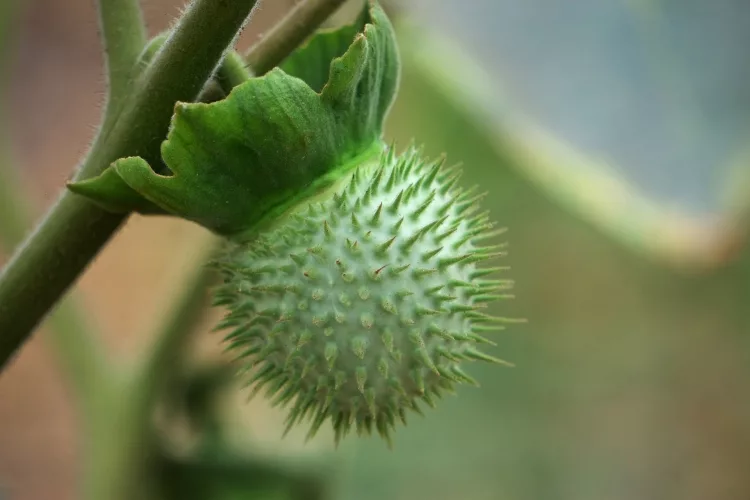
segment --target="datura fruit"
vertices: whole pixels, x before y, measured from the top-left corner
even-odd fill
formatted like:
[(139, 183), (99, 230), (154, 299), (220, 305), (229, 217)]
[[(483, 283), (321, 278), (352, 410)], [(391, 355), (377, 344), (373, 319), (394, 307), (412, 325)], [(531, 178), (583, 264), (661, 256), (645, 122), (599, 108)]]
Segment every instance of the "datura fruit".
[(279, 227), (246, 244), (236, 244), (221, 262), (227, 280), (215, 299), (231, 311), (221, 326), (234, 328), (229, 337), (231, 347), (256, 368), (252, 377), (257, 389), (266, 386), (277, 404), (291, 403), (287, 428), (309, 415), (313, 419), (311, 434), (330, 416), (338, 439), (353, 427), (368, 431), (375, 427), (386, 438), (397, 419), (405, 421), (406, 409), (418, 410), (417, 400), (433, 405), (435, 400), (461, 382), (476, 383), (461, 367), (462, 360), (500, 361), (478, 350), (478, 344), (492, 343), (480, 335), (501, 321), (482, 312), (487, 303), (502, 297), (496, 293), (507, 288), (507, 282), (484, 278), (498, 269), (476, 267), (480, 262), (501, 255), (499, 246), (482, 246), (482, 242), (495, 233), (485, 213), (478, 212), (478, 197), (457, 187), (458, 172), (442, 169), (440, 163), (425, 163), (414, 149), (401, 156), (384, 154), (379, 166), (359, 166), (347, 186), (324, 202), (310, 204), (289, 215)]
[(255, 392), (265, 390), (274, 403), (288, 407), (287, 429), (309, 420), (311, 437), (330, 419), (337, 442), (351, 430), (368, 433), (374, 430), (389, 440), (397, 421), (405, 422), (408, 411), (421, 412), (420, 403), (430, 405), (462, 383), (477, 384), (464, 369), (467, 361), (503, 362), (480, 349), (493, 343), (483, 335), (509, 321), (487, 313), (487, 304), (506, 297), (512, 282), (492, 276), (504, 269), (485, 262), (504, 255), (503, 245), (493, 245), (491, 239), (500, 233), (479, 206), (481, 194), (459, 187), (460, 170), (427, 159), (413, 146), (399, 155), (382, 141), (382, 124), (398, 87), (399, 61), (391, 24), (375, 1), (370, 1), (357, 24), (316, 35), (276, 70), (237, 86), (225, 100), (210, 104), (178, 104), (161, 156), (168, 171), (155, 172), (142, 157), (117, 160), (102, 176), (70, 187), (110, 209), (174, 214), (199, 223), (228, 238), (226, 249), (214, 262), (225, 278), (215, 295), (215, 303), (229, 310), (219, 329), (228, 329), (227, 345), (245, 367)]

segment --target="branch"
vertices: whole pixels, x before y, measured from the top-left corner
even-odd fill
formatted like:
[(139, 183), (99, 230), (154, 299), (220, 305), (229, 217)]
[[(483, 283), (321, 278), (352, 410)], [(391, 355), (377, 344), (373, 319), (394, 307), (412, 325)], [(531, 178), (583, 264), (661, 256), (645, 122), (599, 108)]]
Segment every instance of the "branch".
[[(107, 377), (108, 368), (102, 347), (89, 327), (75, 299), (72, 295), (64, 300), (50, 318), (51, 329), (49, 338), (75, 391), (75, 395), (82, 402), (86, 416)], [(24, 200), (19, 193), (23, 192), (17, 179), (12, 174), (10, 163), (6, 158), (8, 149), (0, 145), (0, 247), (13, 248), (22, 238), (31, 220)]]
[[(92, 149), (73, 179), (78, 180), (98, 175), (113, 161), (122, 157), (137, 155), (152, 161), (159, 161), (159, 144), (166, 135), (175, 101), (193, 101), (243, 25), (256, 0), (197, 0), (190, 5), (161, 49), (137, 81), (134, 91), (125, 101), (115, 124), (98, 136)], [(41, 320), (78, 277), (124, 221), (125, 215), (107, 213), (92, 203), (65, 190), (37, 228), (19, 248), (0, 276), (0, 367), (4, 366)]]
[(123, 102), (127, 99), (134, 74), (133, 70), (140, 54), (147, 42), (147, 35), (138, 0), (98, 0), (98, 4), (100, 28), (105, 54), (105, 62), (108, 79), (108, 99), (106, 111), (106, 121), (111, 123), (114, 119)]
[(346, 0), (307, 0), (297, 6), (259, 42), (250, 49), (246, 55), (248, 66), (253, 69), (254, 73), (259, 76), (263, 75), (278, 65), (298, 46), (306, 39), (329, 17), (343, 4)]
[(235, 51), (228, 52), (219, 69), (217, 75), (222, 88), (226, 94), (230, 93), (232, 89), (254, 76), (242, 56)]
[[(88, 415), (97, 396), (103, 390), (102, 386), (107, 379), (107, 365), (97, 339), (90, 330), (73, 297), (68, 297), (50, 318), (51, 326), (50, 338), (60, 359), (78, 398), (83, 405), (86, 415)], [(8, 137), (6, 100), (3, 99), (6, 81), (0, 81), (0, 246), (10, 250), (21, 241), (32, 221), (21, 184), (12, 167), (10, 141)], [(9, 52), (7, 49), (17, 8), (12, 8), (15, 2), (11, 1), (0, 8), (0, 67), (7, 68)], [(1, 70), (0, 74), (10, 74)]]

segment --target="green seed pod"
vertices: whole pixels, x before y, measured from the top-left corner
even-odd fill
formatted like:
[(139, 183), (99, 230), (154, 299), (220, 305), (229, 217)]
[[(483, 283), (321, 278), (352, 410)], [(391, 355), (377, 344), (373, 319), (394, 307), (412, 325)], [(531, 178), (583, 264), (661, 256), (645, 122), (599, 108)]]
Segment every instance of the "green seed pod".
[(478, 268), (480, 262), (503, 255), (502, 246), (483, 246), (483, 241), (496, 234), (485, 213), (478, 213), (477, 196), (456, 186), (460, 172), (422, 161), (418, 152), (412, 149), (399, 157), (384, 152), (380, 165), (359, 167), (343, 189), (324, 201), (305, 205), (290, 214), (277, 227), (251, 242), (235, 244), (219, 265), (224, 270), (226, 283), (217, 293), (217, 303), (228, 306), (229, 314), (221, 326), (234, 328), (228, 337), (231, 349), (250, 367), (255, 391), (265, 388), (275, 404), (289, 406), (287, 430), (306, 417), (312, 420), (309, 436), (313, 436), (328, 417), (332, 422), (337, 441), (353, 428), (369, 433), (374, 427), (386, 439), (398, 419), (405, 421), (407, 410), (419, 411), (419, 399), (431, 406), (445, 392), (452, 392), (456, 384), (476, 382), (462, 370), (462, 361), (502, 362), (478, 350), (479, 343), (492, 343), (477, 334), (499, 326), (500, 320), (482, 312), (488, 302), (504, 297), (496, 292), (507, 288), (507, 282), (484, 279), (496, 269)]

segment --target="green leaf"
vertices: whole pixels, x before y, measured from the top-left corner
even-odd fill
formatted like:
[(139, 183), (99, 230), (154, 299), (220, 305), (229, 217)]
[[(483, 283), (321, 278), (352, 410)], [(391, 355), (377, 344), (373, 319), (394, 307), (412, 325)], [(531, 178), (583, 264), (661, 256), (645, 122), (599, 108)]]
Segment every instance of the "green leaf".
[[(114, 209), (152, 210), (154, 205), (167, 212), (196, 222), (220, 234), (236, 235), (251, 231), (265, 222), (271, 221), (294, 204), (329, 186), (361, 163), (369, 161), (385, 148), (382, 138), (383, 122), (395, 96), (399, 77), (399, 59), (392, 26), (377, 2), (369, 0), (361, 30), (348, 27), (319, 35), (293, 55), (287, 67), (310, 83), (278, 68), (261, 77), (251, 79), (235, 88), (226, 99), (211, 104), (177, 103), (168, 139), (162, 145), (162, 158), (171, 173), (159, 176), (142, 158), (119, 159), (99, 178), (72, 186), (74, 190)], [(137, 202), (123, 189), (110, 187), (115, 175), (148, 202)], [(326, 83), (317, 91), (323, 71), (329, 74)], [(346, 39), (348, 47), (343, 55), (335, 58)]]
[(321, 30), (284, 60), (280, 67), (288, 74), (299, 78), (306, 82), (315, 92), (320, 92), (328, 81), (330, 64), (334, 58), (340, 57), (346, 52), (356, 35), (363, 31), (369, 19), (369, 13), (366, 8), (354, 24), (335, 29)]
[[(68, 188), (75, 193), (87, 197), (107, 211), (118, 213), (125, 213), (132, 210), (145, 214), (166, 214), (167, 212), (144, 198), (122, 181), (114, 168), (108, 168), (101, 175), (91, 179), (68, 184)], [(143, 161), (140, 157), (123, 158), (116, 163), (133, 161), (134, 162)]]

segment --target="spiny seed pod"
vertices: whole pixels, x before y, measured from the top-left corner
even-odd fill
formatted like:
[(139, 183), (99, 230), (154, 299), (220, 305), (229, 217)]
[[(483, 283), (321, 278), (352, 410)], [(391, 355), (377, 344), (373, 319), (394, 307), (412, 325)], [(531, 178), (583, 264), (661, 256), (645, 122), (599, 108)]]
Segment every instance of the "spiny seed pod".
[(374, 428), (388, 440), (397, 419), (405, 423), (407, 410), (419, 411), (419, 399), (431, 406), (445, 392), (451, 392), (458, 383), (477, 384), (463, 369), (461, 362), (475, 360), (503, 363), (479, 350), (479, 345), (492, 343), (479, 334), (502, 327), (503, 320), (483, 313), (487, 303), (503, 297), (511, 282), (485, 278), (502, 268), (478, 268), (480, 262), (503, 255), (502, 246), (483, 246), (483, 241), (502, 231), (493, 230), (486, 213), (477, 213), (480, 196), (457, 187), (458, 171), (422, 161), (418, 152), (412, 149), (399, 157), (385, 152), (379, 165), (358, 167), (345, 188), (324, 202), (308, 205), (289, 215), (281, 225), (252, 242), (234, 246), (219, 266), (225, 271), (225, 283), (216, 294), (216, 301), (231, 311), (219, 327), (234, 329), (228, 336), (230, 348), (253, 370), (251, 380), (256, 392), (265, 387), (275, 404), (290, 405), (286, 431), (306, 417), (312, 420), (309, 437), (330, 417), (337, 441), (353, 428), (369, 433)]

